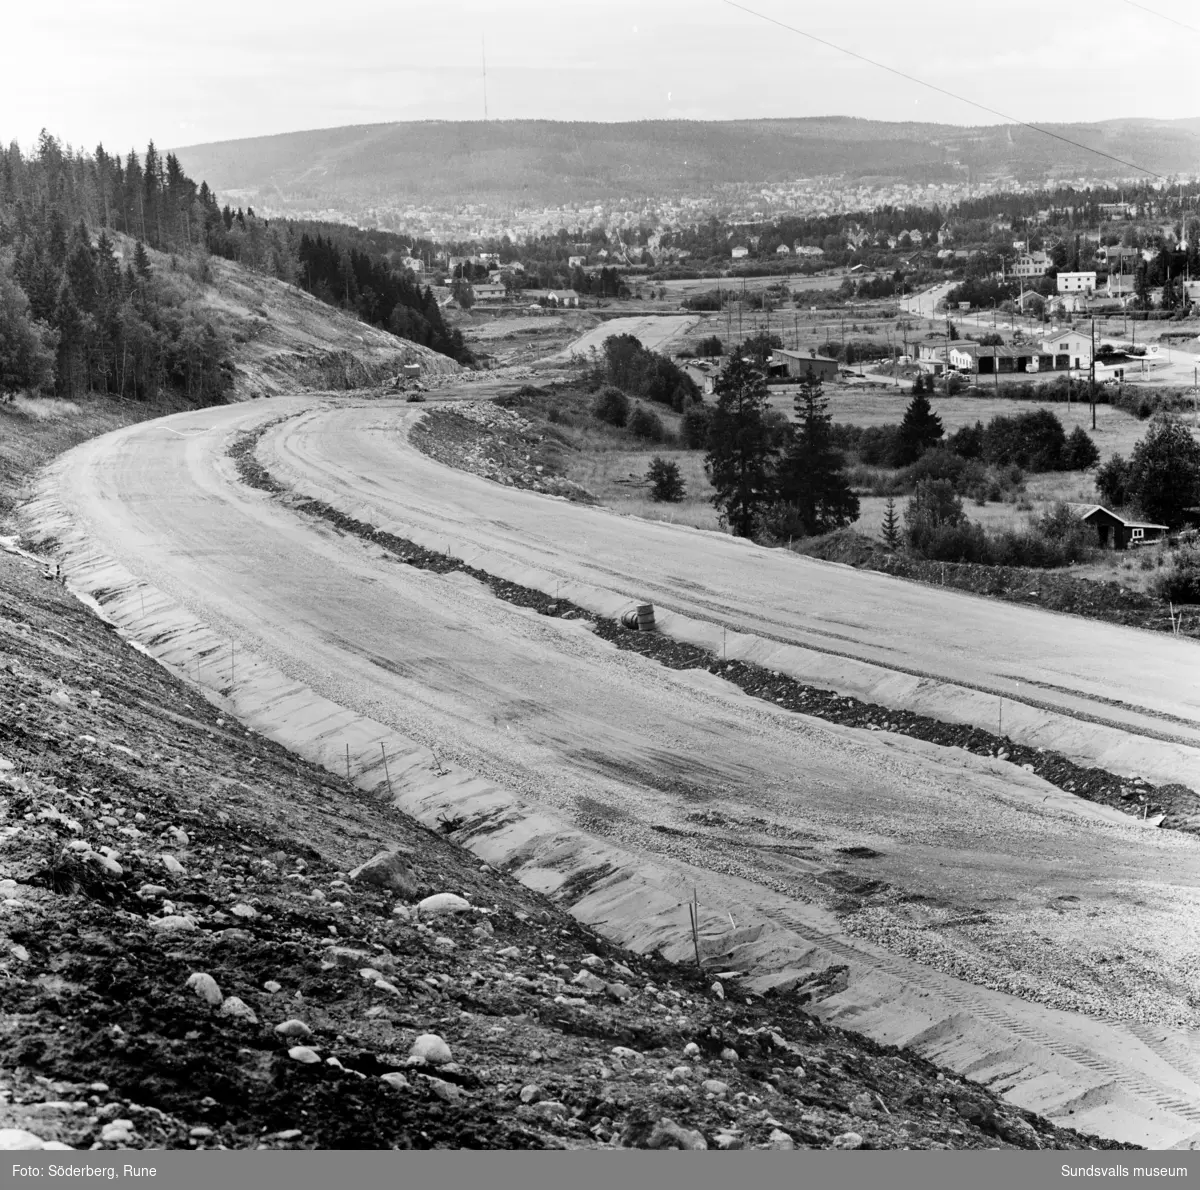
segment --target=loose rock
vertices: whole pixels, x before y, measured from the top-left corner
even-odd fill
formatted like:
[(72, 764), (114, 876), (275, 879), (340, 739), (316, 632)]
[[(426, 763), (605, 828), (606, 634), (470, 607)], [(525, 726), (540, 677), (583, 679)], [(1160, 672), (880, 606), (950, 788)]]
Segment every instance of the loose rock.
[(416, 906), (419, 917), (432, 917), (447, 914), (454, 914), (469, 911), (472, 907), (468, 901), (462, 897), (451, 893), (440, 893), (424, 898)]
[(282, 1037), (295, 1037), (307, 1039), (312, 1036), (312, 1029), (301, 1020), (293, 1018), (280, 1023), (274, 1027), (274, 1032)]
[(452, 1055), (449, 1046), (441, 1037), (435, 1034), (424, 1034), (417, 1037), (410, 1048), (410, 1057), (419, 1058), (432, 1065), (441, 1065), (452, 1061)]
[(318, 1053), (308, 1046), (297, 1045), (288, 1049), (288, 1056), (292, 1059), (305, 1064), (315, 1064), (321, 1061)]
[(198, 997), (214, 1007), (221, 1005), (223, 996), (215, 979), (207, 973), (193, 973), (186, 982), (186, 986), (194, 992)]
[(250, 1024), (257, 1024), (257, 1016), (249, 1006), (237, 996), (229, 996), (223, 1002), (219, 1010), (220, 1015), (243, 1021)]
[(412, 853), (409, 849), (398, 847), (387, 851), (379, 852), (350, 872), (349, 881), (409, 893), (416, 887), (412, 877), (410, 858)]

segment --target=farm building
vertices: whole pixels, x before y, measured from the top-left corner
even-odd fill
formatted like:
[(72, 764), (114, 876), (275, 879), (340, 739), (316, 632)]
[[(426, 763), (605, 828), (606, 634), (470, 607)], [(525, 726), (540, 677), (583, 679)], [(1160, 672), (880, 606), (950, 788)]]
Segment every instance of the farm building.
[(1130, 520), (1099, 505), (1074, 505), (1070, 506), (1083, 521), (1096, 529), (1098, 543), (1101, 548), (1123, 550), (1163, 539), (1169, 530), (1167, 525)]
[(782, 349), (774, 353), (774, 363), (783, 365), (788, 377), (801, 378), (811, 372), (820, 380), (832, 380), (837, 378), (839, 365), (836, 360), (819, 357), (811, 350), (807, 353), (792, 350)]

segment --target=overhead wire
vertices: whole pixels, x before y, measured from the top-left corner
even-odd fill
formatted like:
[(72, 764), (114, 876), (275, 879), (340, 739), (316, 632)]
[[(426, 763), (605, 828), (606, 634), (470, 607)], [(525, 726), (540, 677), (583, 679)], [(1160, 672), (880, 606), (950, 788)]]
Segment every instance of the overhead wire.
[(1200, 34), (1200, 28), (1194, 26), (1141, 4), (1135, 2), (1137, 0), (1124, 0), (1124, 2), (1130, 6), (1195, 33)]
[(876, 60), (732, 0), (722, 0), (726, 5), (834, 50), (921, 86), (998, 117), (1002, 120), (1028, 129), (1152, 177), (1167, 184), (1169, 179), (1150, 169), (1021, 119), (917, 77), (897, 68)]

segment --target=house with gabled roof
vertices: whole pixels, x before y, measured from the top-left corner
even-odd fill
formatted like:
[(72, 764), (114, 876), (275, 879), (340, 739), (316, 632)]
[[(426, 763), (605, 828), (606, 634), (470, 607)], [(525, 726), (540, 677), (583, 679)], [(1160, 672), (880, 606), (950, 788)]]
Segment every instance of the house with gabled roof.
[(1082, 521), (1094, 527), (1097, 532), (1097, 544), (1103, 549), (1125, 550), (1164, 539), (1169, 531), (1166, 525), (1129, 519), (1100, 505), (1085, 505), (1072, 503), (1068, 505)]

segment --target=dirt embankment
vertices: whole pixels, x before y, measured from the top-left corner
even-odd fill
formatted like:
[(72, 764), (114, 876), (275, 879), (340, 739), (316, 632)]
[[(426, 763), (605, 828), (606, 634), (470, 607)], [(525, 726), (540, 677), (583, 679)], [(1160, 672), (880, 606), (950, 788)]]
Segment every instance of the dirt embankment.
[(211, 283), (203, 288), (199, 300), (233, 342), (236, 378), (233, 398), (269, 397), (287, 392), (342, 390), (392, 385), (406, 365), (419, 365), (423, 379), (461, 373), (459, 363), (427, 348), (392, 335), (325, 304), (303, 290), (228, 261), (210, 259)]
[(540, 426), (511, 410), (501, 408), (491, 402), (458, 403), (453, 409), (431, 409), (411, 431), (410, 439), (422, 452), (443, 463), (477, 474), (506, 486), (557, 495), (582, 503), (596, 503), (595, 498), (580, 485), (564, 477), (561, 459), (562, 443), (548, 440)]
[[(0, 702), (12, 711), (0, 719), (0, 1007), (1, 1126), (71, 1147), (574, 1147), (579, 1146), (1112, 1147), (1054, 1127), (921, 1060), (830, 1028), (806, 1016), (800, 1004), (836, 989), (836, 980), (767, 999), (746, 996), (736, 982), (617, 950), (555, 907), (449, 841), (242, 727), (127, 644), (27, 561), (0, 554)], [(471, 908), (443, 916), (415, 908), (427, 896), (445, 893), (463, 897)], [(372, 879), (353, 870), (380, 851), (397, 853)]]
[(877, 570), (911, 580), (968, 591), (972, 593), (1127, 626), (1200, 638), (1200, 616), (1186, 616), (1181, 627), (1172, 621), (1170, 609), (1160, 601), (1114, 582), (1101, 582), (1051, 570), (935, 562), (892, 551), (852, 530), (844, 530), (794, 545), (796, 552), (865, 569)]

